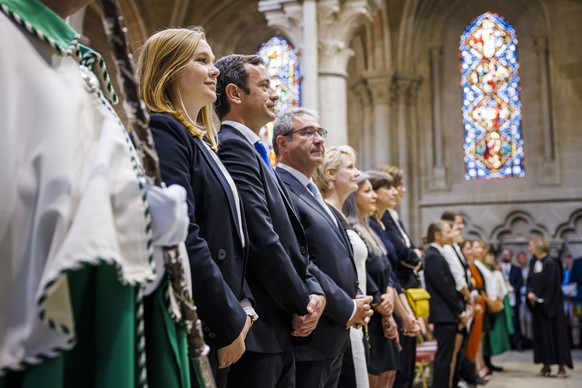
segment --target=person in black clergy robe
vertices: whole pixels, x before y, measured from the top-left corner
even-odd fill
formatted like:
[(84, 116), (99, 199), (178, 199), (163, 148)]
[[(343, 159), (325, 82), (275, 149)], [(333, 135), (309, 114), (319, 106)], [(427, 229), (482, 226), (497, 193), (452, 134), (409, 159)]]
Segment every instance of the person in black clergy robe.
[(306, 236), (309, 252), (309, 270), (317, 279), (325, 292), (327, 301), (326, 308), (309, 344), (294, 346), (296, 362), (296, 384), (300, 387), (337, 387), (342, 367), (343, 356), (348, 346), (349, 334), (348, 327), (364, 325), (365, 316), (373, 314), (370, 305), (372, 297), (356, 299), (358, 283), (352, 248), (348, 236), (336, 216), (326, 204), (312, 178), (316, 169), (323, 161), (324, 146), (326, 131), (319, 125), (317, 112), (303, 108), (294, 108), (279, 115), (274, 125), (273, 136), (273, 148), (278, 158), (277, 173), (285, 184), (296, 207)]
[(454, 280), (449, 267), (442, 253), (442, 247), (447, 244), (452, 244), (452, 229), (449, 223), (441, 220), (430, 224), (428, 230), (426, 238), (430, 246), (426, 251), (424, 266), (425, 266), (425, 275), (426, 287), (431, 296), (429, 322), (434, 324), (434, 335), (437, 341), (438, 345), (433, 365), (433, 388), (439, 388), (452, 387), (451, 361), (454, 353), (455, 337), (458, 331), (465, 327), (468, 319), (463, 298), (456, 290)]
[(528, 248), (533, 256), (529, 267), (527, 287), (527, 301), (533, 315), (533, 333), (534, 363), (542, 363), (543, 366), (538, 376), (551, 376), (551, 365), (559, 365), (557, 377), (567, 377), (565, 366), (573, 368), (566, 320), (563, 311), (563, 304), (561, 290), (561, 266), (558, 260), (549, 255), (549, 244), (542, 236), (535, 236), (529, 242)]
[(246, 278), (255, 301), (259, 319), (251, 328), (246, 338), (246, 352), (239, 361), (230, 368), (228, 387), (295, 387), (295, 365), (292, 343), (310, 341), (309, 336), (315, 328), (326, 305), (325, 295), (317, 280), (308, 270), (309, 255), (307, 242), (301, 223), (287, 191), (269, 163), (267, 152), (258, 135), (260, 128), (275, 118), (274, 108), (278, 97), (260, 56), (234, 54), (222, 58), (215, 63), (220, 72), (217, 81), (217, 100), (215, 105), (218, 116), (222, 122), (219, 134), (218, 155), (233, 179), (243, 202), (249, 237), (249, 256)]

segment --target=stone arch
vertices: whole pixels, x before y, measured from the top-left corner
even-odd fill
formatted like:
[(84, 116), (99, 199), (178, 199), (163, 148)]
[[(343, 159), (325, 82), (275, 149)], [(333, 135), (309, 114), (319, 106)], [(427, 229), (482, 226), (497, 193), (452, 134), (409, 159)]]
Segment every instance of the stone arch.
[(503, 223), (493, 228), (489, 237), (491, 241), (517, 240), (527, 241), (528, 238), (533, 235), (540, 235), (547, 238), (551, 237), (549, 232), (546, 226), (537, 222), (532, 214), (523, 210), (516, 210), (509, 213), (506, 217)]
[(472, 239), (487, 240), (487, 235), (484, 229), (477, 223), (466, 213), (461, 211), (461, 215), (462, 215), (465, 226), (463, 233), (468, 238)]
[(572, 212), (567, 222), (559, 225), (553, 235), (554, 238), (566, 240), (572, 238), (582, 237), (582, 208), (576, 210)]

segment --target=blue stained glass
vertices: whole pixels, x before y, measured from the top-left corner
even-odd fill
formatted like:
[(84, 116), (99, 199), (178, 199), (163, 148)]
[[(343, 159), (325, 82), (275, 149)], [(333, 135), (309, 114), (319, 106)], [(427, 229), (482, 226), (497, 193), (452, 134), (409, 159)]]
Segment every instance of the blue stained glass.
[(520, 177), (525, 176), (523, 140), (521, 133), (521, 103), (519, 93), (519, 82), (517, 52), (517, 41), (514, 28), (497, 14), (486, 12), (472, 21), (461, 36), (459, 50), (462, 94), (463, 98), (462, 113), (464, 130), (465, 180)]
[[(268, 69), (269, 76), (279, 95), (279, 99), (275, 108), (276, 113), (285, 111), (291, 108), (300, 106), (300, 77), (299, 60), (296, 52), (291, 43), (281, 36), (275, 36), (261, 45), (257, 52), (262, 58)], [(276, 163), (274, 152), (272, 150), (272, 139), (273, 123), (270, 123), (261, 129), (259, 135), (267, 148), (272, 164)]]

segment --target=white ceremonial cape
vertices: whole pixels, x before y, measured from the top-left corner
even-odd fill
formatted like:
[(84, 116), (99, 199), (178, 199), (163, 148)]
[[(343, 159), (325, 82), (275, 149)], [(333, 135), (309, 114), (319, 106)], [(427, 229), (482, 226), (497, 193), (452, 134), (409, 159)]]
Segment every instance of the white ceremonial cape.
[(75, 337), (67, 278), (67, 273), (87, 266), (107, 263), (116, 267), (121, 283), (132, 284), (147, 282), (154, 277), (149, 211), (146, 196), (138, 179), (141, 169), (134, 149), (123, 127), (100, 91), (90, 91), (80, 76), (79, 63), (71, 56), (59, 55), (47, 44), (25, 32), (0, 12), (0, 34), (2, 42), (0, 61), (0, 376), (5, 369), (19, 370), (26, 364), (36, 364), (44, 356), (54, 356), (57, 350), (71, 348)]

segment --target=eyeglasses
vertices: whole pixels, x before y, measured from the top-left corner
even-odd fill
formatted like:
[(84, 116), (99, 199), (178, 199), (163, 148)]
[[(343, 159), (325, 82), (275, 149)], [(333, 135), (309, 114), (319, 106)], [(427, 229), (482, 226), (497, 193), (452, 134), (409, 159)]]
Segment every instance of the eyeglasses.
[(295, 133), (298, 133), (303, 136), (309, 139), (313, 138), (317, 133), (321, 138), (325, 139), (328, 133), (325, 129), (321, 127), (317, 128), (313, 126), (307, 126), (302, 128), (294, 130), (293, 130), (285, 134), (285, 136), (289, 136)]

